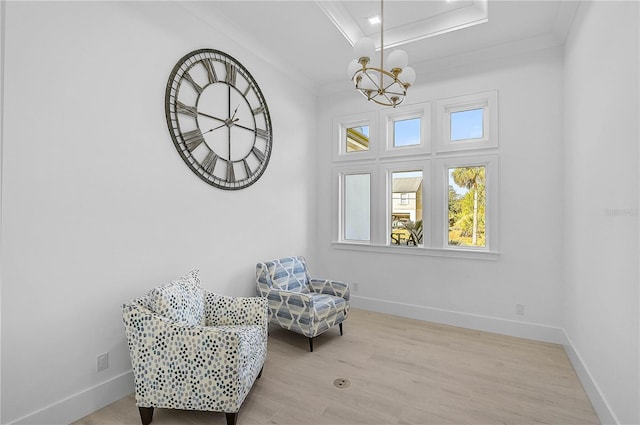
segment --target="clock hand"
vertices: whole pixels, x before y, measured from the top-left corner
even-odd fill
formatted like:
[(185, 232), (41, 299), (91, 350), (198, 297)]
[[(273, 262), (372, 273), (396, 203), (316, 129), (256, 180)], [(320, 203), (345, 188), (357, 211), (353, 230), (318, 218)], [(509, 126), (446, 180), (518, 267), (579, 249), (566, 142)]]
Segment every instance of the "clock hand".
[(206, 134), (220, 128), (225, 126), (226, 124), (227, 123), (220, 125), (216, 127), (202, 133), (202, 135)]
[[(235, 116), (240, 105), (238, 105), (235, 109), (232, 116), (231, 115), (230, 119), (233, 120)], [(239, 119), (235, 119), (234, 122), (238, 120)]]
[(251, 132), (257, 137), (260, 137), (266, 139), (270, 138), (270, 134), (269, 131), (262, 129), (256, 128), (254, 129), (244, 126), (240, 124), (234, 124), (234, 126), (238, 127)]
[(219, 118), (199, 111), (197, 113), (200, 115), (210, 118), (214, 119), (221, 122), (226, 122), (226, 119)]
[[(254, 129), (244, 126), (240, 124), (236, 124), (234, 120), (234, 126), (247, 130), (251, 132), (256, 133), (256, 129)], [(238, 120), (237, 118), (236, 121)]]
[(213, 116), (202, 112), (198, 112), (198, 114), (206, 117), (211, 118), (224, 123), (223, 126), (225, 125), (230, 126), (234, 124), (235, 122), (239, 120), (239, 118), (231, 119), (224, 119)]

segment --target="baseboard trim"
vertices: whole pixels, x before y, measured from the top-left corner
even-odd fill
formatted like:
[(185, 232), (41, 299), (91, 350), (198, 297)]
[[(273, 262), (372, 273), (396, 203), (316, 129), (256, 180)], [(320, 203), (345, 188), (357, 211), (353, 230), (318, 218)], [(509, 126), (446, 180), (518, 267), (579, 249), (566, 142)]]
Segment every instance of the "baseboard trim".
[(619, 423), (573, 344), (563, 328), (509, 320), (499, 318), (452, 311), (358, 296), (352, 296), (351, 305), (356, 308), (404, 317), (499, 334), (558, 344), (562, 345), (595, 411), (603, 425), (614, 425)]
[(603, 425), (614, 425), (620, 423), (610, 407), (588, 369), (577, 351), (568, 335), (563, 330), (564, 338), (563, 347), (587, 395), (590, 400), (595, 411)]
[(134, 381), (132, 371), (128, 371), (96, 385), (29, 414), (11, 422), (7, 425), (67, 425), (126, 396), (134, 391)]
[(555, 327), (525, 322), (516, 321), (487, 316), (459, 312), (377, 299), (357, 296), (351, 296), (351, 306), (357, 308), (410, 318), (477, 330), (559, 344), (564, 343), (564, 333), (562, 329)]

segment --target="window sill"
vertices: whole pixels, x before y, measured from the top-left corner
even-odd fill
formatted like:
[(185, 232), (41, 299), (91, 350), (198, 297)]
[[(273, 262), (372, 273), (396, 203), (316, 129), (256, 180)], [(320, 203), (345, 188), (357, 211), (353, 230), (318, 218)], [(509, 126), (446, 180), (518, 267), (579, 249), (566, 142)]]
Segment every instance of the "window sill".
[(394, 246), (346, 242), (332, 242), (332, 247), (335, 249), (368, 252), (386, 253), (390, 254), (411, 255), (452, 258), (482, 260), (496, 261), (500, 258), (500, 253), (496, 251), (480, 250), (478, 249), (434, 248), (407, 246)]

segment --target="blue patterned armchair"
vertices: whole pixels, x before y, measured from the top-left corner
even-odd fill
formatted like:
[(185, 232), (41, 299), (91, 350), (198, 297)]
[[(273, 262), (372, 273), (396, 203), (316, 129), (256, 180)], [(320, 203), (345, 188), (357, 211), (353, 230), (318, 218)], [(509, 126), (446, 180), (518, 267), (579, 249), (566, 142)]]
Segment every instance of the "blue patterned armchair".
[(330, 280), (311, 278), (308, 271), (305, 258), (300, 256), (283, 258), (256, 264), (256, 274), (257, 294), (268, 299), (270, 322), (281, 326), (286, 329), (302, 334), (309, 339), (309, 350), (313, 352), (313, 338), (326, 331), (335, 325), (339, 325), (341, 336), (343, 333), (342, 322), (348, 317), (350, 298), (349, 284)]
[(198, 271), (195, 270), (169, 284), (155, 288), (145, 296), (123, 304), (122, 312), (135, 381), (135, 396), (143, 425), (151, 423), (154, 408), (161, 408), (225, 412), (228, 425), (236, 424), (238, 411), (257, 378), (261, 375), (267, 352), (268, 311), (267, 300), (257, 297), (228, 297), (209, 292), (201, 287)]

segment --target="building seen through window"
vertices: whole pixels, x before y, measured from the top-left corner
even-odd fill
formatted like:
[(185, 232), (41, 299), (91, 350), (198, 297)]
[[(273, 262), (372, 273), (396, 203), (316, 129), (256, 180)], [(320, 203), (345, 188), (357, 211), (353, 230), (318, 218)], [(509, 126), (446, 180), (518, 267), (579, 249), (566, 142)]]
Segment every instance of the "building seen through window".
[(423, 198), (422, 194), (423, 182), (422, 171), (412, 171), (408, 172), (396, 172), (392, 173), (391, 225), (391, 243), (397, 245), (404, 245), (417, 246), (422, 244), (423, 236), (422, 231), (423, 209)]

